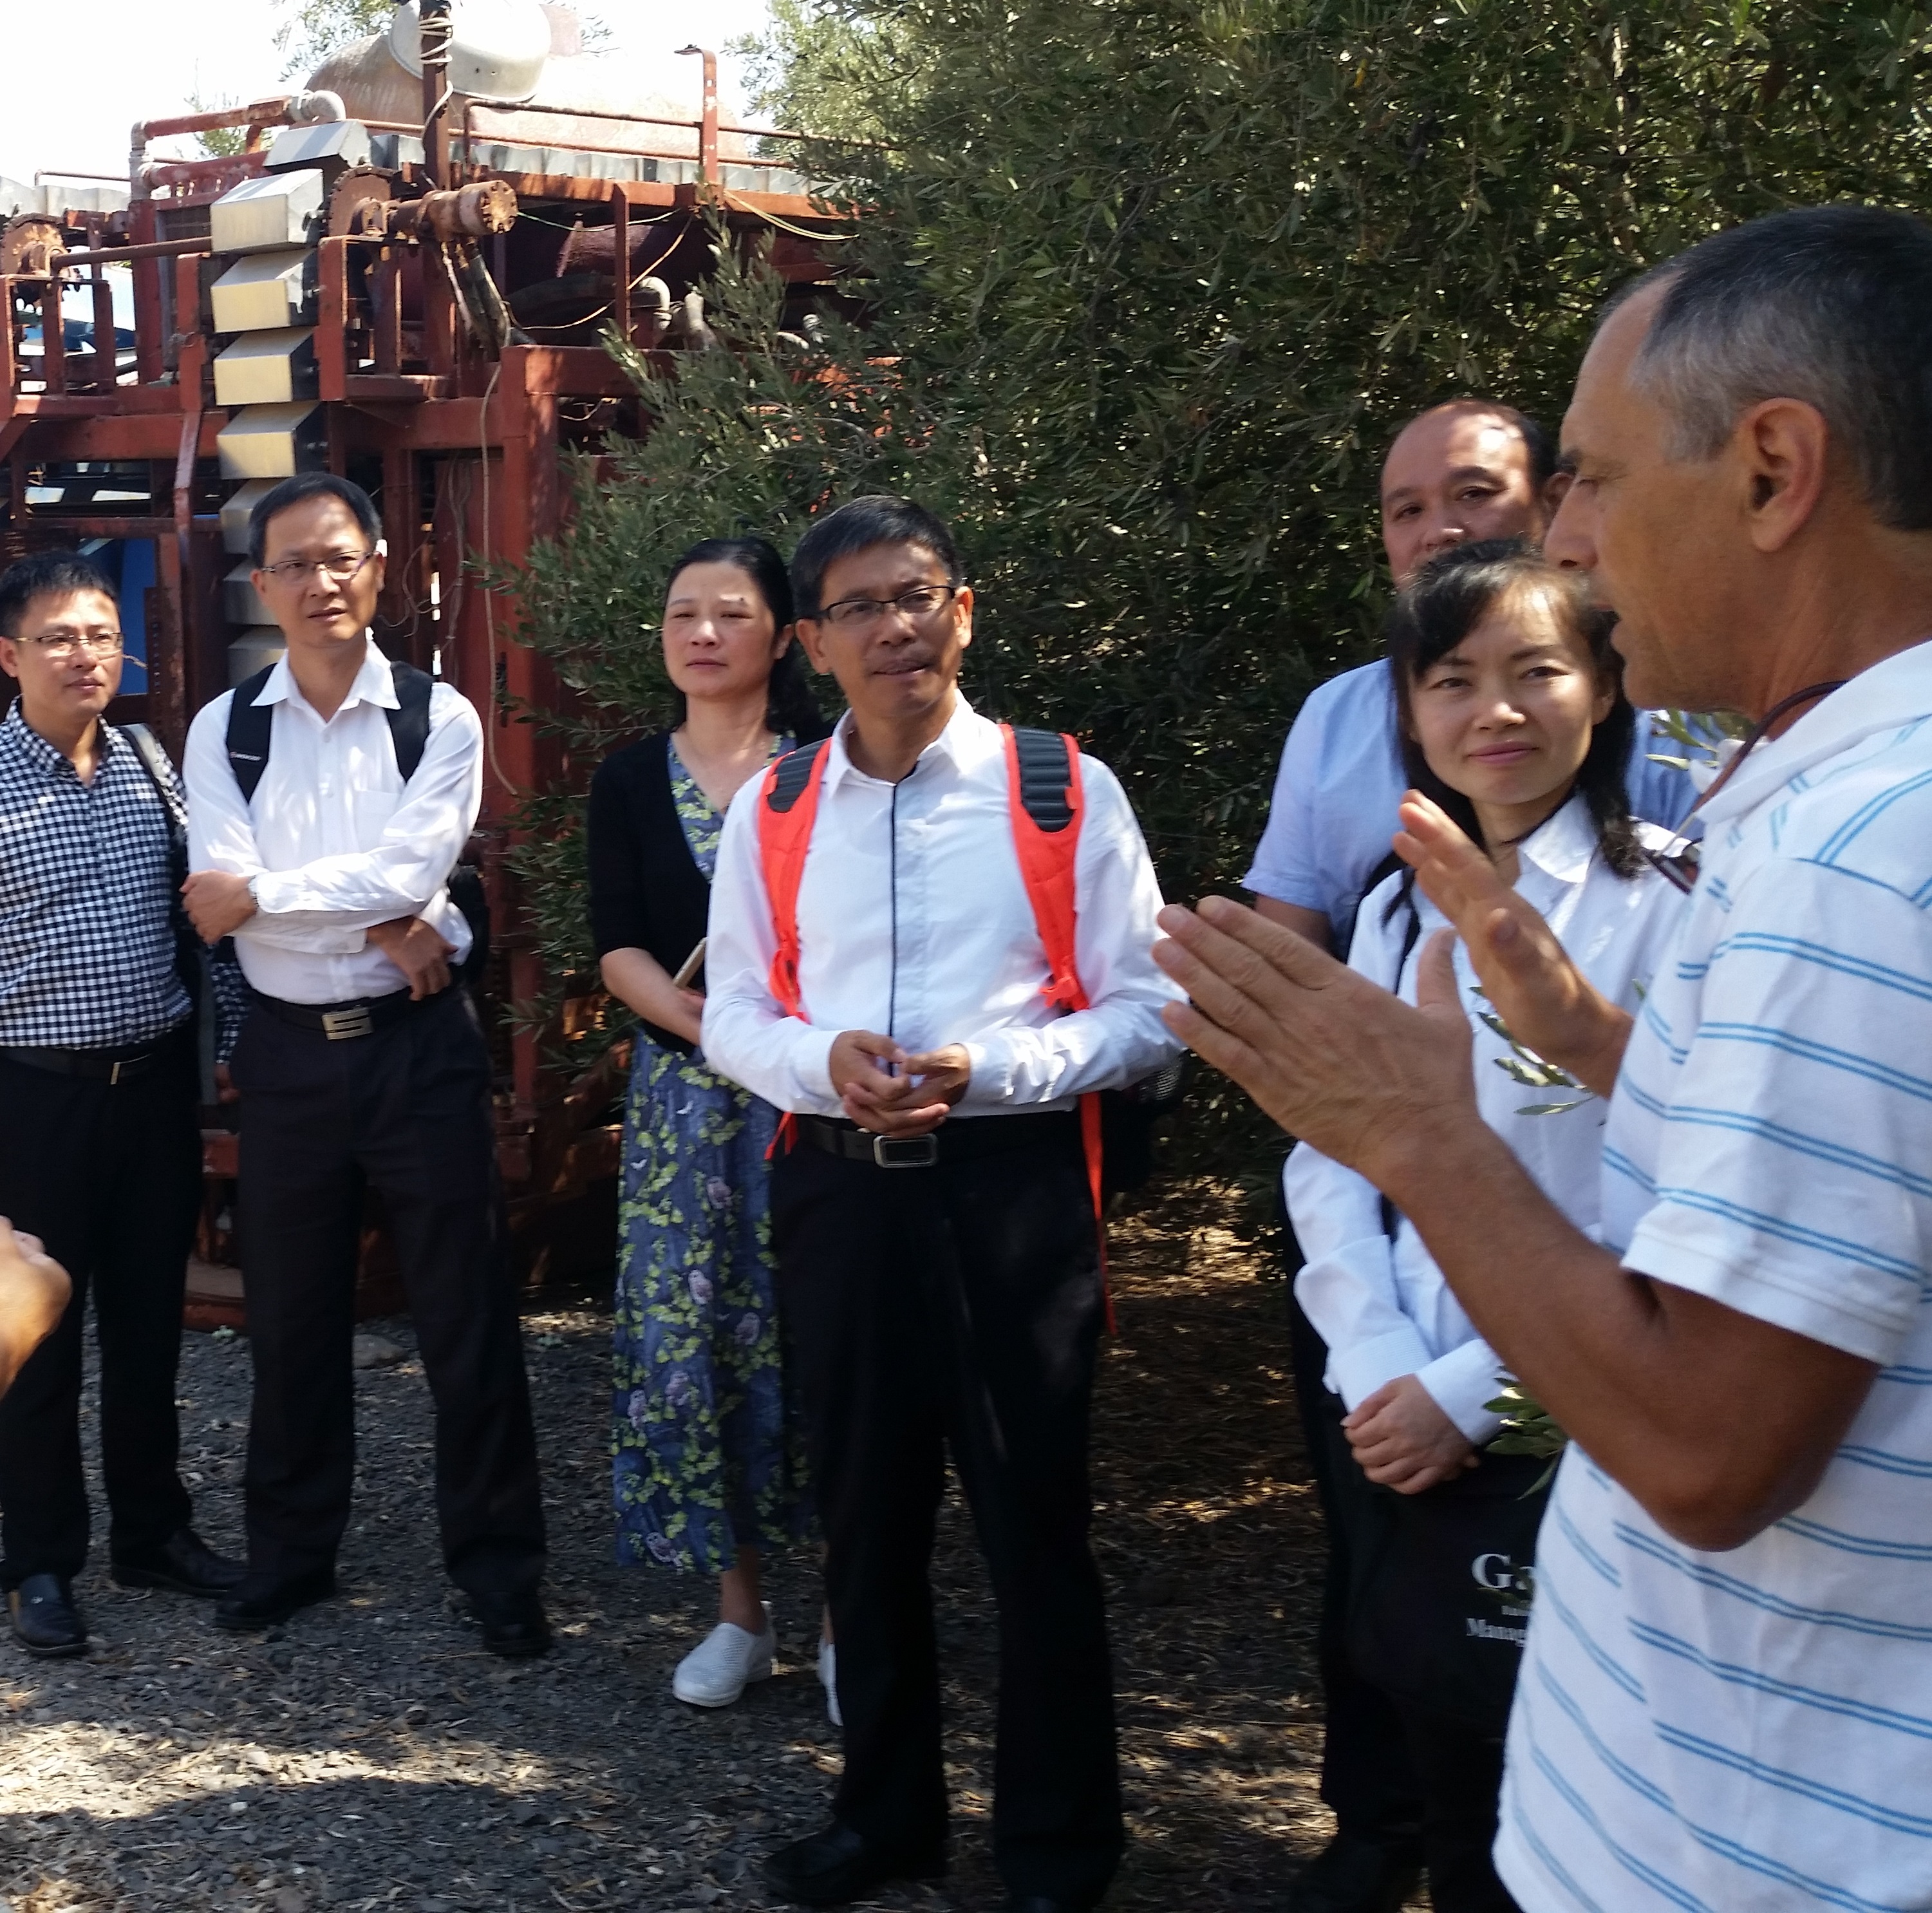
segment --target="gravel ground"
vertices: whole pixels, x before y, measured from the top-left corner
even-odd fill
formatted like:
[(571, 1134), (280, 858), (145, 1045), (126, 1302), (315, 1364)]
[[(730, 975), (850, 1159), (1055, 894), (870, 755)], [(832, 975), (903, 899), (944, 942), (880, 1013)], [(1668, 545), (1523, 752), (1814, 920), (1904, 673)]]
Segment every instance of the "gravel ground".
[[(97, 1564), (78, 1587), (97, 1637), (86, 1660), (39, 1664), (0, 1644), (0, 1913), (79, 1913), (79, 1909), (572, 1909), (762, 1907), (758, 1855), (822, 1821), (839, 1752), (814, 1675), (817, 1577), (806, 1555), (782, 1563), (772, 1579), (782, 1648), (778, 1675), (730, 1710), (700, 1714), (670, 1698), (670, 1669), (710, 1619), (708, 1588), (675, 1575), (611, 1566), (607, 1497), (607, 1317), (586, 1301), (530, 1314), (525, 1332), (544, 1462), (554, 1557), (548, 1599), (558, 1641), (547, 1659), (512, 1665), (484, 1654), (440, 1573), (430, 1509), (430, 1404), (406, 1320), (373, 1325), (403, 1358), (358, 1377), (362, 1459), (339, 1598), (262, 1639), (218, 1635), (196, 1603), (114, 1588)], [(1326, 1833), (1314, 1788), (1320, 1729), (1310, 1669), (1321, 1557), (1318, 1521), (1293, 1426), (1281, 1289), (1266, 1251), (1218, 1226), (1219, 1203), (1195, 1191), (1114, 1230), (1120, 1335), (1106, 1348), (1096, 1414), (1097, 1548), (1111, 1594), (1132, 1843), (1110, 1908), (1280, 1908), (1294, 1868)], [(882, 1896), (880, 1907), (970, 1909), (1004, 1904), (986, 1851), (994, 1636), (989, 1600), (962, 1509), (947, 1508), (937, 1563), (956, 1815), (954, 1871), (944, 1886)], [(181, 1412), (202, 1530), (217, 1546), (236, 1546), (249, 1362), (239, 1339), (190, 1334), (184, 1354)]]

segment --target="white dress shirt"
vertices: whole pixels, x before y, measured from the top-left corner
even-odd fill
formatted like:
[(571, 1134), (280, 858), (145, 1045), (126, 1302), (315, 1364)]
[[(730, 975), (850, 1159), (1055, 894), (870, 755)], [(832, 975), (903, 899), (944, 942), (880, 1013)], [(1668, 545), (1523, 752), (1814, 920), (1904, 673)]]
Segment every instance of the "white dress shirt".
[(813, 835), (798, 894), (802, 1021), (785, 1016), (767, 988), (776, 941), (758, 843), (758, 779), (743, 787), (728, 813), (712, 888), (702, 1048), (710, 1065), (785, 1111), (833, 1116), (842, 1113), (830, 1079), (830, 1050), (840, 1032), (862, 1029), (891, 1035), (910, 1054), (963, 1043), (971, 1056), (970, 1083), (956, 1112), (963, 1117), (1069, 1107), (1082, 1092), (1124, 1085), (1161, 1068), (1180, 1050), (1159, 1014), (1180, 993), (1150, 959), (1161, 896), (1136, 820), (1113, 773), (1093, 758), (1081, 758), (1085, 809), (1076, 861), (1076, 965), (1091, 1008), (1063, 1017), (1042, 999), (1048, 969), (1014, 847), (1003, 737), (962, 698), (943, 732), (897, 785), (876, 779), (854, 767), (845, 742), (848, 716), (829, 743)]
[[(1388, 857), (1406, 779), (1395, 741), (1395, 689), (1388, 660), (1383, 659), (1336, 675), (1316, 687), (1304, 702), (1284, 745), (1267, 824), (1244, 885), (1258, 895), (1328, 914), (1337, 950), (1345, 943), (1367, 878)], [(1634, 815), (1672, 831), (1682, 824), (1701, 788), (1692, 775), (1656, 760), (1682, 756), (1682, 747), (1653, 730), (1653, 713), (1640, 710), (1625, 776)]]
[[(1390, 1380), (1413, 1374), (1467, 1439), (1479, 1446), (1498, 1431), (1500, 1420), (1484, 1407), (1498, 1395), (1502, 1364), (1469, 1321), (1408, 1219), (1397, 1217), (1393, 1241), (1384, 1230), (1381, 1195), (1366, 1180), (1302, 1143), (1291, 1153), (1283, 1176), (1289, 1212), (1306, 1263), (1296, 1278), (1296, 1297), (1330, 1348), (1326, 1380), (1351, 1410)], [(1669, 881), (1649, 867), (1626, 880), (1604, 863), (1584, 799), (1576, 796), (1520, 847), (1516, 890), (1544, 916), (1573, 960), (1604, 996), (1633, 1014), (1667, 951), (1684, 900)], [(1608, 1105), (1580, 1089), (1532, 1089), (1498, 1066), (1510, 1047), (1476, 1016), (1485, 1002), (1462, 945), (1454, 951), (1458, 986), (1470, 1014), (1478, 1107), (1551, 1201), (1593, 1240), (1599, 1236), (1603, 1139)], [(1394, 987), (1409, 919), (1402, 907), (1384, 923), (1384, 908), (1400, 893), (1400, 875), (1389, 878), (1363, 901), (1350, 953), (1349, 966), (1385, 987)], [(1447, 921), (1418, 888), (1414, 893), (1420, 931), (1402, 967), (1397, 994), (1414, 1003), (1422, 950)], [(1535, 1104), (1578, 1102), (1580, 1106), (1544, 1115), (1524, 1113)], [(1654, 846), (1666, 841), (1666, 833), (1639, 826)], [(1508, 1257), (1511, 1245), (1498, 1239), (1496, 1254)]]
[(482, 734), (474, 707), (450, 686), (432, 687), (428, 738), (418, 770), (404, 787), (385, 711), (398, 706), (389, 662), (372, 641), (344, 704), (326, 723), (302, 694), (284, 660), (276, 663), (255, 703), (274, 707), (271, 755), (252, 799), (244, 804), (226, 755), (225, 737), (232, 691), (204, 706), (191, 725), (184, 757), (191, 867), (248, 875), (258, 908), (234, 933), (238, 955), (249, 983), (263, 993), (293, 1002), (322, 1005), (388, 995), (407, 987), (403, 972), (364, 937), (368, 928), (402, 917), (418, 916), (442, 934), (460, 960), (472, 943), (467, 923), (447, 893), (446, 881), (472, 829), (481, 805)]

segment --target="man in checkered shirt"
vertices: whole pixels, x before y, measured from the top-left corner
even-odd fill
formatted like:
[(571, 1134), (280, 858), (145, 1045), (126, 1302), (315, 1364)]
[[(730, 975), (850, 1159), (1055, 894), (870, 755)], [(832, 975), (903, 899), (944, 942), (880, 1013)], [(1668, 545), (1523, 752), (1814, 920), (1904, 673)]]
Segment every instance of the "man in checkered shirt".
[(53, 1333), (26, 1362), (0, 1406), (0, 1571), (14, 1640), (31, 1655), (57, 1658), (85, 1652), (87, 1632), (71, 1591), (90, 1538), (79, 1426), (85, 1308), (92, 1288), (100, 1344), (101, 1462), (110, 1515), (110, 1569), (118, 1583), (212, 1597), (236, 1584), (242, 1571), (200, 1541), (180, 1473), (175, 1391), (185, 1272), (200, 1200), (199, 1080), (192, 1000), (182, 978), (175, 845), (184, 827), (184, 801), (166, 760), (101, 719), (122, 675), (122, 635), (112, 587), (92, 561), (54, 552), (22, 560), (0, 577), (0, 662), (20, 692), (0, 728), (0, 1213), (40, 1236), (72, 1278), (72, 1296)]

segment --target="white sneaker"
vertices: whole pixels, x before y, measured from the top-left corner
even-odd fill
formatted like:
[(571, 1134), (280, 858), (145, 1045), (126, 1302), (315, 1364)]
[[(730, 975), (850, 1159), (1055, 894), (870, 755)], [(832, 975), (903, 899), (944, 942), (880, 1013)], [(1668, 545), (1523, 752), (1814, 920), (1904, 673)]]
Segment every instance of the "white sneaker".
[(715, 1708), (730, 1705), (740, 1698), (747, 1685), (772, 1676), (776, 1641), (769, 1604), (766, 1604), (764, 1631), (757, 1635), (733, 1623), (722, 1622), (680, 1662), (673, 1678), (674, 1697), (691, 1705)]
[(836, 1688), (836, 1645), (832, 1642), (821, 1638), (818, 1652), (818, 1675), (826, 1694), (827, 1716), (831, 1724), (842, 1728), (843, 1722)]

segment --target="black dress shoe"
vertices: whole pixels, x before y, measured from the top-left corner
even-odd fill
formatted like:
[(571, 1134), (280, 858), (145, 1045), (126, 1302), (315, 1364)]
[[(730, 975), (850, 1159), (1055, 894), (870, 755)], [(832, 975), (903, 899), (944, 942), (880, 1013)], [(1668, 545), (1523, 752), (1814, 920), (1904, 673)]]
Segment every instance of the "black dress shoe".
[(13, 1637), (28, 1654), (43, 1659), (68, 1658), (83, 1654), (87, 1648), (87, 1631), (66, 1579), (50, 1572), (28, 1575), (6, 1595)]
[(836, 1821), (820, 1832), (789, 1844), (766, 1857), (762, 1870), (771, 1891), (791, 1903), (814, 1907), (848, 1903), (890, 1880), (937, 1878), (946, 1871), (943, 1854), (913, 1857), (881, 1848), (850, 1828)]
[(551, 1645), (551, 1636), (540, 1598), (534, 1590), (472, 1593), (470, 1603), (482, 1628), (483, 1644), (488, 1650), (507, 1658), (527, 1658), (544, 1654)]
[(224, 1630), (244, 1632), (260, 1631), (284, 1622), (302, 1608), (332, 1598), (338, 1590), (333, 1569), (324, 1569), (284, 1580), (249, 1572), (233, 1590), (218, 1599), (214, 1614), (214, 1625)]
[(1288, 1896), (1289, 1913), (1396, 1913), (1413, 1894), (1422, 1872), (1419, 1854), (1413, 1847), (1385, 1845), (1350, 1835), (1338, 1835), (1294, 1881)]
[(140, 1554), (116, 1557), (110, 1563), (110, 1576), (118, 1586), (131, 1588), (160, 1588), (198, 1597), (211, 1598), (230, 1593), (239, 1587), (247, 1572), (244, 1565), (214, 1552), (190, 1528), (182, 1528), (159, 1548)]
[(1023, 1895), (1015, 1893), (1008, 1902), (1008, 1913), (1089, 1913), (1096, 1902), (1089, 1899), (1072, 1900), (1047, 1895)]

